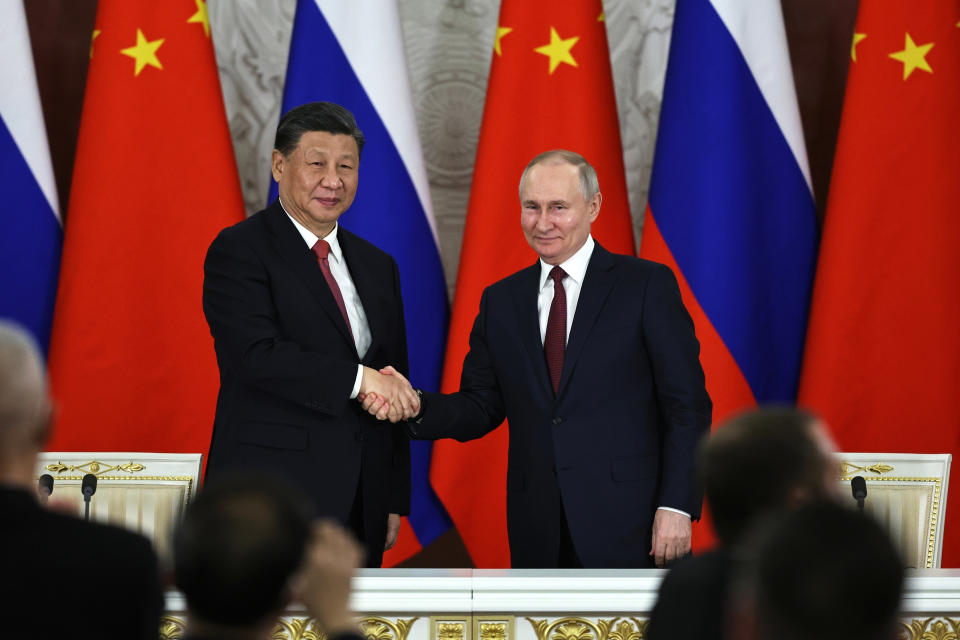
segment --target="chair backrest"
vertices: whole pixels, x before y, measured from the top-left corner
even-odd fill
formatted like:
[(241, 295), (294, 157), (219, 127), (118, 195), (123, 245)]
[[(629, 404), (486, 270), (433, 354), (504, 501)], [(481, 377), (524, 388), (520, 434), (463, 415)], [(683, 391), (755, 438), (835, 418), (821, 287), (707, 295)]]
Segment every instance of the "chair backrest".
[(201, 454), (134, 453), (122, 452), (44, 452), (40, 454), (37, 476), (47, 473), (54, 477), (54, 489), (50, 501), (76, 509), (81, 518), (84, 512), (81, 484), (84, 475), (90, 473), (97, 477), (97, 490), (90, 501), (90, 520), (106, 522), (138, 532), (150, 539), (162, 559), (170, 559), (172, 528), (182, 517), (186, 507), (196, 495), (202, 462)]
[(850, 483), (853, 477), (862, 475), (868, 487), (864, 510), (872, 514), (888, 531), (903, 555), (905, 566), (909, 568), (940, 568), (948, 484), (952, 455), (945, 454), (843, 453), (839, 453), (840, 467), (840, 482), (845, 485), (845, 495), (852, 497)]

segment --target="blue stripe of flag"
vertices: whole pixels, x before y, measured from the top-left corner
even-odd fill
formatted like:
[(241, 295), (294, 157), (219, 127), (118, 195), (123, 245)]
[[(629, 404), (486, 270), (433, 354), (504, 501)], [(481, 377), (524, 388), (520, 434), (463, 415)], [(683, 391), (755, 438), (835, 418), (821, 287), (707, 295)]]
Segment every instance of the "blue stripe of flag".
[[(392, 255), (399, 265), (407, 331), (411, 383), (427, 390), (439, 390), (449, 311), (442, 266), (434, 237), (412, 181), (388, 131), (347, 59), (328, 23), (314, 0), (299, 0), (295, 16), (282, 109), (283, 113), (305, 102), (326, 101), (341, 104), (353, 113), (366, 139), (360, 167), (360, 186), (352, 206), (341, 218), (342, 224)], [(428, 481), (432, 443), (419, 441), (411, 444), (412, 487), (410, 523), (421, 545), (426, 546), (453, 525)], [(271, 182), (270, 200), (277, 196), (277, 184)], [(376, 39), (372, 34), (365, 46), (376, 46)], [(384, 56), (397, 56), (403, 52), (384, 51)]]
[(0, 212), (0, 317), (13, 320), (27, 328), (45, 352), (48, 346), (57, 286), (62, 239), (62, 230), (55, 215), (2, 117), (0, 117), (0, 192), (3, 202)]
[(816, 251), (816, 207), (803, 174), (734, 39), (708, 0), (677, 0), (650, 194), (650, 207), (663, 236), (696, 297), (742, 371), (758, 402), (794, 402), (796, 394)]

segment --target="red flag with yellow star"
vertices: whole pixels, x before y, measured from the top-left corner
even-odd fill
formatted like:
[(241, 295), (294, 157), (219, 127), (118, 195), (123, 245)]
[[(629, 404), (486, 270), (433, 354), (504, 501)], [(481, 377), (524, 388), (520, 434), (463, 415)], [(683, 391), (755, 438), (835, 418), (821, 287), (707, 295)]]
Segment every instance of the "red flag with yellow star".
[[(468, 339), (484, 287), (535, 262), (537, 258), (522, 236), (517, 188), (523, 168), (538, 153), (560, 147), (583, 154), (597, 170), (603, 199), (600, 216), (592, 227), (593, 236), (609, 251), (635, 254), (605, 23), (600, 0), (560, 3), (543, 0), (504, 0), (501, 6), (460, 261), (446, 355), (442, 387), (443, 392), (457, 391), (464, 356), (468, 350)], [(464, 444), (444, 439), (435, 444), (430, 478), (477, 567), (508, 567), (509, 557), (506, 529), (506, 478), (508, 433), (505, 424), (481, 439)]]
[(63, 258), (50, 352), (51, 385), (58, 409), (51, 450), (181, 452), (207, 452), (218, 387), (218, 373), (211, 339), (201, 309), (202, 267), (206, 248), (220, 229), (243, 218), (244, 208), (221, 93), (204, 0), (100, 0), (64, 237)]
[[(874, 0), (860, 3), (845, 101), (813, 297), (799, 401), (822, 415), (833, 429), (842, 451), (952, 453), (956, 471), (960, 447), (960, 252), (956, 246), (960, 237), (960, 130), (956, 122), (960, 107), (960, 7), (954, 0), (906, 3), (896, 0)], [(943, 566), (960, 566), (960, 495), (954, 470), (945, 530)]]

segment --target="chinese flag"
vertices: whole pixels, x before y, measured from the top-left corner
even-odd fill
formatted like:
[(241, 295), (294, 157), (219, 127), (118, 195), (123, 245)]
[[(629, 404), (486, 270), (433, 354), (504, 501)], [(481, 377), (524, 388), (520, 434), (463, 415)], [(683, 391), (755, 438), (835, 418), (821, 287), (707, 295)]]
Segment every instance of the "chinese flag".
[(800, 390), (800, 401), (822, 415), (833, 429), (842, 451), (952, 453), (954, 461), (945, 532), (943, 566), (960, 566), (960, 504), (957, 477), (960, 430), (960, 228), (960, 129), (957, 125), (960, 103), (960, 7), (952, 0), (905, 3), (895, 0), (862, 1), (853, 43), (847, 91), (825, 221)]
[[(593, 236), (608, 250), (632, 255), (635, 250), (626, 188), (618, 121), (602, 7), (600, 0), (560, 3), (543, 0), (504, 0), (501, 6), (456, 287), (441, 391), (452, 392), (458, 390), (462, 363), (468, 349), (468, 339), (484, 287), (535, 262), (537, 257), (524, 240), (520, 226), (519, 180), (525, 165), (538, 153), (560, 147), (580, 153), (597, 169), (603, 200), (599, 219), (592, 225)], [(481, 439), (464, 444), (444, 439), (435, 444), (430, 478), (477, 567), (510, 567), (506, 527), (506, 483), (508, 428), (504, 425)]]
[(207, 452), (218, 388), (218, 370), (201, 306), (202, 266), (206, 248), (220, 229), (243, 218), (244, 210), (219, 84), (205, 3), (201, 0), (100, 0), (66, 225), (60, 281), (50, 353), (51, 382), (58, 409), (51, 450)]

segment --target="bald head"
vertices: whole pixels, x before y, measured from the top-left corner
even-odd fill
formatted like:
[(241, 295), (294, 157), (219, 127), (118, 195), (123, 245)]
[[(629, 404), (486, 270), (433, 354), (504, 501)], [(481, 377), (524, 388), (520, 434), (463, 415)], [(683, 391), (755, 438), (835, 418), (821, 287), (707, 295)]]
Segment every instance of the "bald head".
[(0, 464), (7, 465), (13, 460), (34, 454), (42, 448), (47, 435), (50, 411), (45, 372), (40, 352), (30, 336), (22, 329), (11, 323), (0, 321)]

